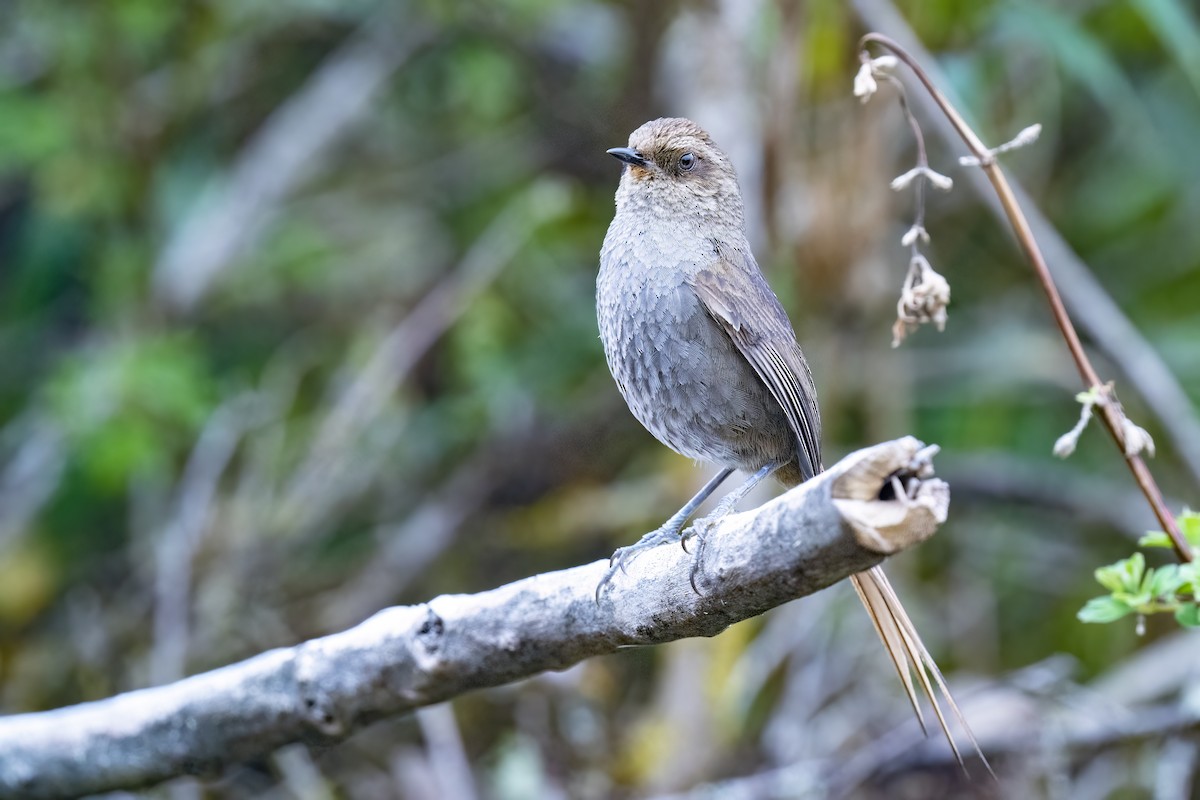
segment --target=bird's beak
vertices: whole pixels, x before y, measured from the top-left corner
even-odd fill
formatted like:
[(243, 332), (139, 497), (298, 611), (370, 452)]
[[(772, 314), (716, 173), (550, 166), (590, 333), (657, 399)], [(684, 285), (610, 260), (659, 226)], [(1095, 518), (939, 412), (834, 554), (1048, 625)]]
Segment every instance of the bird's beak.
[(638, 151), (628, 147), (619, 147), (606, 150), (606, 152), (624, 163), (640, 167), (646, 167), (648, 162)]

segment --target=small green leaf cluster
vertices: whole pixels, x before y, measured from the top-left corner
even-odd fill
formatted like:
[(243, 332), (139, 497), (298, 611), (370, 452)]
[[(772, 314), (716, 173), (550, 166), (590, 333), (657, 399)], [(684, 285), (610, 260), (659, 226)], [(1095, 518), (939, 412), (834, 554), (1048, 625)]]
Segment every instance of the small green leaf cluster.
[[(1131, 614), (1144, 615), (1168, 612), (1173, 613), (1178, 623), (1189, 628), (1200, 627), (1200, 609), (1197, 588), (1200, 584), (1200, 565), (1195, 562), (1147, 568), (1143, 554), (1138, 552), (1127, 558), (1096, 570), (1095, 578), (1110, 594), (1091, 599), (1076, 615), (1083, 622), (1106, 623), (1115, 621)], [(1179, 528), (1194, 550), (1200, 549), (1200, 514), (1186, 509), (1177, 519)], [(1172, 548), (1172, 542), (1165, 532), (1149, 532), (1138, 541), (1144, 547)]]

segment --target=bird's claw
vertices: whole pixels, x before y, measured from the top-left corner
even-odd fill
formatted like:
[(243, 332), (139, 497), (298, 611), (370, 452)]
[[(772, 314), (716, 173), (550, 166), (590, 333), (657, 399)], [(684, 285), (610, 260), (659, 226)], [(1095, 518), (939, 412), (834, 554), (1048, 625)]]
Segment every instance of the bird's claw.
[(624, 551), (630, 548), (619, 548), (610, 559), (609, 565), (604, 575), (598, 583), (595, 592), (595, 602), (599, 604), (601, 595), (604, 589), (612, 580), (618, 570), (626, 575)]
[(609, 565), (604, 575), (599, 582), (596, 589), (595, 598), (598, 604), (604, 588), (610, 584), (618, 571), (627, 575), (627, 566), (639, 555), (646, 550), (671, 541), (679, 536), (678, 528), (673, 528), (669, 525), (665, 525), (647, 534), (634, 544), (616, 549), (610, 558)]
[(686, 529), (682, 534), (680, 538), (680, 543), (683, 550), (691, 555), (693, 553), (688, 547), (688, 542), (694, 538), (702, 542), (706, 531), (698, 530), (699, 521)]
[(687, 541), (695, 539), (697, 543), (693, 557), (693, 561), (689, 576), (689, 582), (693, 591), (698, 595), (702, 594), (697, 585), (697, 577), (702, 571), (704, 551), (707, 545), (709, 529), (713, 526), (714, 522), (708, 518), (701, 518), (695, 522), (683, 532), (681, 543), (685, 552), (693, 553), (687, 547)]
[[(635, 544), (619, 548), (610, 556), (609, 566), (596, 587), (595, 600), (599, 603), (602, 592), (612, 581), (618, 571), (627, 575), (627, 566), (642, 552), (665, 543), (678, 539), (685, 552), (693, 555), (693, 563), (689, 579), (691, 585), (696, 594), (701, 594), (697, 585), (697, 577), (701, 570), (709, 532), (724, 512), (715, 512), (714, 514), (697, 520), (681, 534), (678, 525), (669, 523), (645, 535)], [(688, 542), (694, 538), (697, 543), (694, 553), (688, 549)]]

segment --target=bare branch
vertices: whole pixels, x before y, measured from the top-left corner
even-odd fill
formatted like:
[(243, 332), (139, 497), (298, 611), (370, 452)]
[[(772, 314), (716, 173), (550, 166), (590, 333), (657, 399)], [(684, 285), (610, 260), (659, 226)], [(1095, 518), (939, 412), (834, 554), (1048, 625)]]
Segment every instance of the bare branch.
[[(928, 539), (945, 518), (950, 496), (945, 482), (910, 472), (922, 443), (907, 437), (851, 454), (823, 474), (755, 510), (725, 518), (714, 531), (702, 567), (702, 596), (693, 592), (689, 582), (691, 557), (676, 547), (659, 547), (640, 558), (595, 602), (594, 591), (608, 564), (604, 561), (536, 576), (476, 595), (443, 595), (421, 605), (386, 609), (351, 630), (263, 654), (243, 662), (174, 683), (54, 711), (0, 718), (0, 797), (53, 798), (144, 786), (183, 774), (209, 775), (232, 763), (262, 755), (294, 741), (336, 741), (373, 720), (437, 703), (474, 689), (499, 685), (632, 645), (658, 644), (686, 637), (715, 635), (734, 623), (823, 588), (878, 563), (883, 556)], [(911, 488), (911, 494), (879, 500), (898, 474)]]

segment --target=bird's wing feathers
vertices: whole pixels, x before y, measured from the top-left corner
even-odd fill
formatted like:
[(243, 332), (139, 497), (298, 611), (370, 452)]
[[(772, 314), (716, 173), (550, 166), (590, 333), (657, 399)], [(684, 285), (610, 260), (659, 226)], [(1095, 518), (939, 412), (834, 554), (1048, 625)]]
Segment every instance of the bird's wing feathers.
[[(731, 258), (722, 252), (723, 261), (710, 269), (700, 271), (693, 280), (694, 290), (709, 314), (722, 327), (783, 409), (798, 442), (798, 462), (805, 481), (822, 469), (820, 454), (820, 420), (811, 373), (801, 353), (786, 314), (753, 261)], [(901, 679), (922, 728), (926, 727), (920, 711), (917, 687), (913, 680), (913, 672), (919, 680), (919, 688), (930, 700), (939, 723), (960, 765), (964, 762), (937, 697), (940, 692), (990, 774), (991, 769), (935, 663), (881, 569), (876, 567), (851, 578)]]
[(802, 355), (787, 315), (755, 264), (734, 263), (727, 257), (718, 267), (700, 271), (693, 279), (694, 290), (707, 311), (729, 336), (745, 359), (749, 362), (772, 396), (784, 411), (798, 442), (797, 461), (806, 481), (822, 469), (820, 450), (821, 423), (811, 373)]

